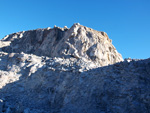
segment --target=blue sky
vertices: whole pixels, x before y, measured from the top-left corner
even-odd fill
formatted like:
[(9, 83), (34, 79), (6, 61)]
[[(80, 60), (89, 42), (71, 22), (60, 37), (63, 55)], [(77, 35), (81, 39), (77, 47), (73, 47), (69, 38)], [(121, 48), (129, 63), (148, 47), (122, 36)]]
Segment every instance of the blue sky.
[(0, 39), (6, 35), (15, 32), (39, 28), (53, 27), (55, 25), (62, 27), (65, 26), (71, 27), (75, 23), (80, 23), (80, 24), (94, 29), (100, 31), (104, 31), (108, 34), (109, 38), (113, 40), (113, 43), (117, 50), (122, 54), (123, 58), (128, 58), (128, 57), (141, 59), (150, 57), (150, 4), (150, 0), (0, 0)]

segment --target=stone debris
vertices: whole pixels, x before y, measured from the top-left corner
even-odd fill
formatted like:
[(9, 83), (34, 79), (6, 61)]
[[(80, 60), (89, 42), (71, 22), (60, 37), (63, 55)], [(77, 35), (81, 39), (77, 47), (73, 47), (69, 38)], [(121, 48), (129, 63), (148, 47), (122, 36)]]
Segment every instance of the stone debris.
[(67, 27), (61, 28), (57, 27), (51, 28), (33, 30), (14, 33), (3, 38), (0, 42), (0, 112), (3, 113), (131, 113), (150, 113), (150, 59), (134, 59), (128, 58), (123, 61), (122, 57), (116, 50), (105, 32), (99, 32), (81, 25), (78, 23), (73, 25), (69, 30)]

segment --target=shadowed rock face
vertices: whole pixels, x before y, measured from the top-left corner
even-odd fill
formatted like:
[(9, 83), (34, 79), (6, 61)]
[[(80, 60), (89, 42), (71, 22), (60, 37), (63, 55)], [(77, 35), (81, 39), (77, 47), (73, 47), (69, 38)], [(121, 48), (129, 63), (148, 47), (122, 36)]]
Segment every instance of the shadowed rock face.
[(84, 26), (78, 24), (74, 24), (70, 29), (64, 28), (55, 27), (52, 29), (46, 28), (48, 29), (39, 29), (28, 31), (16, 33), (7, 36), (3, 39), (2, 39), (1, 43), (8, 42), (10, 42), (10, 46), (6, 47), (8, 46), (2, 48), (3, 51), (11, 53), (12, 52), (18, 53), (22, 52), (27, 53), (31, 53), (40, 56), (56, 57), (60, 57), (69, 58), (67, 57), (83, 58), (87, 60), (90, 60), (100, 65), (100, 66), (104, 66), (109, 64), (113, 64), (117, 62), (123, 61), (122, 56), (120, 55), (112, 44), (111, 40), (110, 40), (105, 32), (100, 32)]
[(9, 109), (12, 113), (63, 113), (130, 113), (149, 113), (150, 111), (150, 59), (142, 60), (135, 60), (129, 59), (122, 62), (107, 66), (103, 67), (96, 68), (96, 65), (92, 62), (86, 62), (81, 59), (72, 58), (68, 58), (64, 59), (55, 57), (55, 58), (44, 57), (40, 57), (35, 55), (22, 53), (15, 53), (7, 54), (9, 53), (0, 52), (0, 59), (1, 57), (0, 66), (0, 105), (1, 109), (4, 113), (8, 113)]

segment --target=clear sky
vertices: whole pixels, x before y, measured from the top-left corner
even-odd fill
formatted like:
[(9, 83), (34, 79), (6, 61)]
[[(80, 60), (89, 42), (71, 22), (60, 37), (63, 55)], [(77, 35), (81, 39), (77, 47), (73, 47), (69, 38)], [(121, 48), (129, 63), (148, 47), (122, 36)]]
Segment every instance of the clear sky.
[(108, 34), (109, 38), (113, 40), (114, 45), (118, 51), (118, 52), (122, 54), (123, 58), (128, 58), (128, 57), (141, 59), (150, 57), (150, 0), (0, 0), (0, 39), (6, 35), (15, 32), (34, 29), (39, 28), (53, 27), (55, 25), (61, 27), (66, 26), (71, 27), (75, 23), (80, 23), (80, 24), (94, 29), (100, 31), (104, 31)]

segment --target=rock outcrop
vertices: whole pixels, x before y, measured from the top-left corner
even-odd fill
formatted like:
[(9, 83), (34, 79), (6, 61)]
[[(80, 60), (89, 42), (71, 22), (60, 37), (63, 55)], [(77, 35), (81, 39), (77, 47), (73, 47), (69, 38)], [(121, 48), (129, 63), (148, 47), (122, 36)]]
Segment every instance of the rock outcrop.
[(27, 31), (20, 32), (9, 35), (8, 35), (1, 40), (1, 43), (6, 43), (10, 46), (3, 47), (2, 50), (3, 51), (10, 53), (14, 52), (17, 53), (23, 52), (26, 53), (31, 54), (31, 53), (39, 56), (58, 57), (65, 57), (63, 58), (73, 57), (83, 59), (90, 60), (94, 62), (98, 65), (103, 66), (110, 64), (115, 64), (113, 63), (119, 62), (123, 60), (121, 55), (120, 55), (112, 44), (112, 41), (110, 40), (105, 32), (100, 32), (84, 26), (77, 24), (75, 24), (69, 29), (66, 27), (63, 28), (55, 27), (52, 29), (48, 28), (44, 29), (39, 29)]
[(3, 113), (142, 113), (150, 113), (150, 59), (141, 60), (133, 59), (127, 59), (123, 60), (120, 54), (116, 50), (112, 44), (106, 33), (96, 31), (78, 24), (74, 24), (69, 30), (67, 27), (61, 28), (56, 27), (52, 29), (48, 28), (44, 29), (40, 29), (16, 33), (7, 36), (0, 41), (0, 112)]

